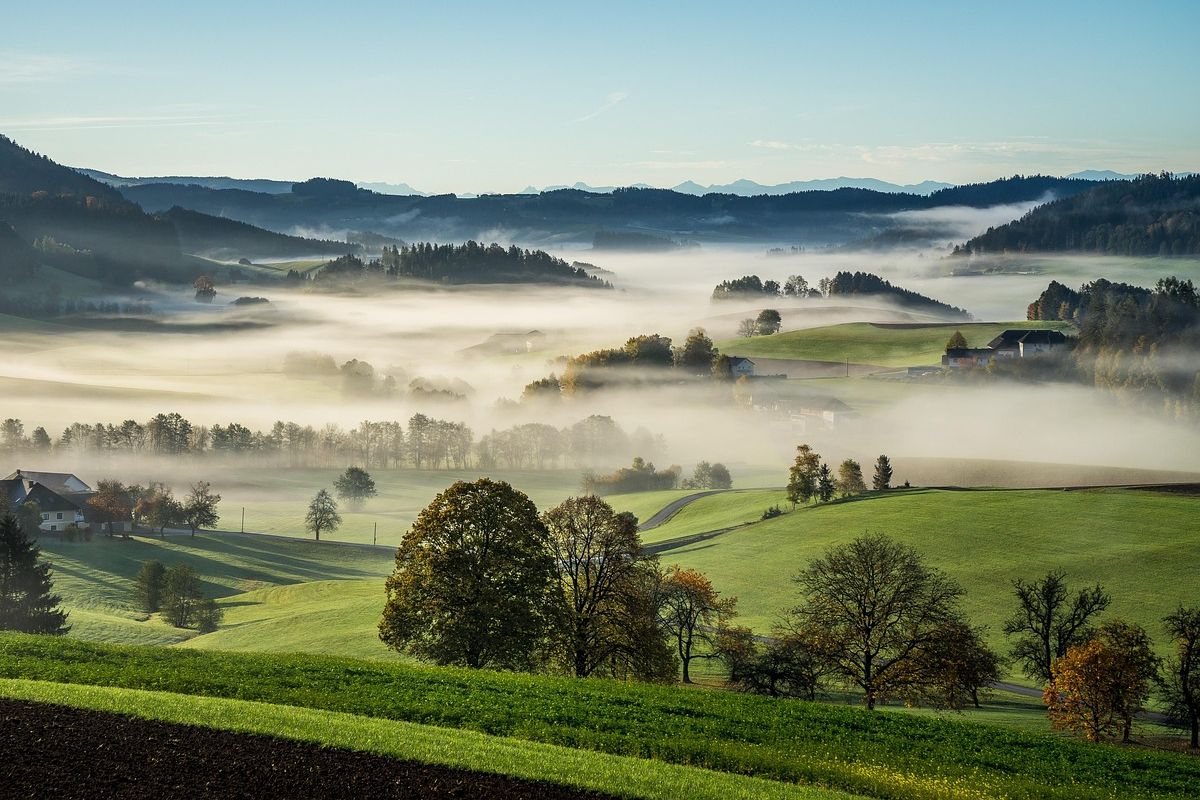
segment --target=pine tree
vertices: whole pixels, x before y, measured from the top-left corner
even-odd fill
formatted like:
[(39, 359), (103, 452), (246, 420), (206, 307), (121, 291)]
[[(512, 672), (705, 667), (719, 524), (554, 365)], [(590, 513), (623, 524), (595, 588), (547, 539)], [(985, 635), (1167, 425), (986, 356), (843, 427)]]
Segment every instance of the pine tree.
[(833, 498), (835, 491), (835, 486), (830, 468), (827, 463), (821, 463), (817, 476), (817, 495), (821, 502), (827, 502)]
[(891, 488), (891, 480), (893, 476), (893, 470), (888, 456), (884, 455), (880, 455), (875, 464), (875, 469), (873, 477), (872, 486), (875, 491), (884, 491)]
[(60, 596), (51, 594), (52, 584), (49, 565), (39, 561), (40, 551), (25, 535), (16, 519), (9, 514), (0, 519), (0, 630), (12, 630), (30, 633), (66, 634), (69, 628), (66, 624), (67, 613), (59, 608)]
[(960, 349), (967, 348), (968, 344), (961, 331), (956, 330), (947, 342), (945, 347), (946, 351), (953, 349)]

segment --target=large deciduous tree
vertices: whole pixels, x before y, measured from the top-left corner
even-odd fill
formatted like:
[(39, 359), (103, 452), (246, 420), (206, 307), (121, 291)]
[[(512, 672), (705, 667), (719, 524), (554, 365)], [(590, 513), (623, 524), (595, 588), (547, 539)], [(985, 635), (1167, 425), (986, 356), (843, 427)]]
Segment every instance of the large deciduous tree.
[(113, 536), (113, 524), (131, 519), (132, 511), (132, 504), (126, 489), (119, 481), (108, 479), (98, 481), (96, 492), (87, 500), (89, 520), (103, 523), (109, 536)]
[[(609, 504), (595, 496), (571, 497), (541, 517), (549, 534), (549, 543), (562, 584), (561, 607), (555, 618), (555, 640), (560, 643), (562, 660), (572, 673), (582, 678), (597, 672), (625, 671), (623, 664), (636, 673), (646, 673), (645, 665), (662, 664), (665, 646), (660, 635), (656, 648), (641, 632), (656, 624), (656, 607), (646, 601), (650, 584), (655, 577), (655, 560), (643, 554), (637, 528), (637, 519), (628, 513), (616, 513)], [(648, 643), (652, 652), (643, 652)]]
[(1072, 645), (1085, 641), (1089, 637), (1091, 620), (1110, 605), (1110, 598), (1100, 585), (1079, 591), (1073, 598), (1069, 597), (1064, 571), (1051, 571), (1042, 579), (1032, 582), (1015, 579), (1013, 585), (1019, 607), (1004, 625), (1003, 632), (1014, 639), (1011, 654), (1030, 678), (1047, 682), (1051, 681), (1053, 662), (1063, 656)]
[(41, 561), (39, 548), (27, 537), (13, 515), (0, 515), (0, 629), (31, 633), (64, 634), (70, 629), (66, 624), (67, 614), (59, 606), (61, 598), (53, 593), (49, 565)]
[(187, 627), (192, 620), (202, 598), (199, 576), (190, 565), (179, 563), (165, 570), (163, 575), (161, 608), (164, 618), (172, 625), (179, 628)]
[(319, 542), (322, 532), (332, 532), (341, 524), (342, 519), (338, 511), (338, 506), (336, 501), (325, 488), (321, 488), (310, 503), (305, 518), (306, 529), (314, 534), (315, 539)]
[(840, 464), (836, 481), (837, 491), (844, 496), (859, 494), (866, 491), (866, 485), (863, 478), (861, 465), (853, 459), (846, 459)]
[(915, 549), (882, 535), (867, 535), (829, 550), (795, 578), (803, 593), (803, 603), (792, 611), (795, 623), (805, 630), (819, 630), (828, 638), (834, 664), (844, 680), (862, 690), (866, 707), (872, 710), (880, 700), (909, 694), (927, 678), (922, 663), (924, 651), (949, 625), (962, 620), (957, 604), (964, 590), (944, 574), (927, 566)]
[(683, 345), (674, 351), (674, 362), (677, 367), (693, 375), (704, 376), (710, 374), (713, 362), (718, 357), (719, 352), (703, 328), (696, 328), (691, 330)]
[(1160, 687), (1167, 702), (1171, 717), (1189, 729), (1189, 741), (1191, 749), (1200, 748), (1200, 607), (1185, 607), (1181, 605), (1164, 619), (1164, 625), (1171, 640), (1172, 652), (1160, 679)]
[(717, 643), (719, 632), (736, 613), (736, 597), (722, 597), (703, 573), (673, 565), (666, 573), (662, 582), (662, 618), (667, 631), (675, 644), (676, 652), (682, 666), (683, 683), (691, 683), (690, 666), (693, 659), (715, 657), (718, 653)]
[(379, 628), (381, 640), (390, 647), (437, 663), (472, 667), (529, 668), (538, 661), (561, 605), (561, 588), (545, 526), (529, 498), (506, 483), (483, 478), (471, 483), (459, 481), (441, 493), (421, 512), (397, 550), (395, 570), (386, 583), (386, 604)]
[(765, 309), (759, 313), (755, 321), (756, 331), (758, 335), (769, 335), (777, 333), (781, 327), (781, 315), (776, 309)]

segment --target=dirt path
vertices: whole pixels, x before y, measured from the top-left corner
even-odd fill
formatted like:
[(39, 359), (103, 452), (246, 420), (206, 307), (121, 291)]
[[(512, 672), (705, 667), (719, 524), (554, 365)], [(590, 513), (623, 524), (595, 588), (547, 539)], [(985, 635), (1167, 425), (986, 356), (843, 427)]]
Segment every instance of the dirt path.
[(278, 798), (409, 798), (416, 800), (491, 798), (498, 800), (606, 800), (604, 795), (549, 784), (420, 763), (263, 736), (145, 720), (128, 716), (13, 700), (0, 700), (0, 795), (6, 797), (74, 799), (91, 798), (241, 798), (263, 800)]

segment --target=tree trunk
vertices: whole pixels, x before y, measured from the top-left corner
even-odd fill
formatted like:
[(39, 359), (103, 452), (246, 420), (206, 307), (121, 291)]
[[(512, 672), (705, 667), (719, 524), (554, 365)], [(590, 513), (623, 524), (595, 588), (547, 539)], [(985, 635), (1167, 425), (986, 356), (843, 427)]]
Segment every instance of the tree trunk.
[(1122, 742), (1128, 744), (1131, 740), (1132, 716), (1126, 716), (1123, 720), (1123, 731)]
[(689, 670), (690, 658), (684, 658), (682, 661), (682, 679), (683, 683), (688, 684), (692, 683), (690, 676)]
[(1193, 714), (1191, 717), (1191, 731), (1190, 744), (1191, 748), (1196, 749), (1200, 748), (1200, 715)]
[(315, 541), (320, 541), (320, 529), (319, 527), (314, 529), (315, 537)]

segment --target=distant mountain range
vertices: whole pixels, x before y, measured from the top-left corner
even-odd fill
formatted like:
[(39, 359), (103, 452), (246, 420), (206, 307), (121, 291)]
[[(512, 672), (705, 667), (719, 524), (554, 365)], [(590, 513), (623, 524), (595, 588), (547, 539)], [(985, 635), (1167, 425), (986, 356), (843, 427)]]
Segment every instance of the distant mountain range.
[[(193, 185), (211, 189), (234, 189), (267, 194), (289, 194), (294, 184), (302, 181), (288, 181), (268, 179), (245, 179), (222, 176), (157, 176), (135, 177), (122, 176), (87, 168), (73, 168), (78, 172), (95, 180), (118, 189), (127, 187), (157, 184)], [(356, 184), (360, 188), (381, 194), (405, 196), (427, 196), (427, 194), (404, 183), (371, 182)]]

